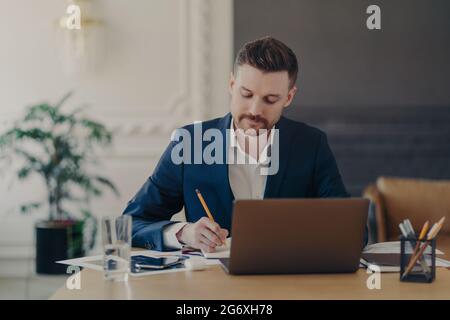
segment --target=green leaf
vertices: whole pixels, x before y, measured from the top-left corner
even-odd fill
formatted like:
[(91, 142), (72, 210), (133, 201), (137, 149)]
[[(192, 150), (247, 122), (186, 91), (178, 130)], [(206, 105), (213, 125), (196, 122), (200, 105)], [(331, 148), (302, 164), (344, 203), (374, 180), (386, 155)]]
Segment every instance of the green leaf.
[(81, 208), (80, 211), (81, 212), (83, 216), (83, 220), (86, 221), (88, 219), (94, 218), (93, 217), (92, 212), (90, 210), (83, 208)]
[(16, 132), (17, 128), (13, 128), (3, 133), (0, 137), (0, 147), (3, 148), (11, 146), (11, 145), (16, 134)]
[(23, 214), (28, 214), (33, 211), (41, 207), (42, 205), (42, 203), (38, 202), (35, 202), (26, 204), (20, 206), (20, 212)]
[(84, 198), (80, 197), (76, 197), (71, 194), (70, 192), (64, 191), (62, 191), (60, 196), (61, 200), (65, 200), (73, 202), (84, 202)]
[(87, 138), (91, 141), (106, 145), (110, 144), (112, 140), (112, 135), (110, 131), (106, 129), (106, 127), (98, 122), (88, 119), (85, 118), (81, 120), (81, 122), (82, 126), (90, 131)]
[(19, 180), (23, 180), (26, 179), (33, 170), (34, 169), (30, 166), (26, 166), (18, 170), (17, 175)]
[(9, 146), (16, 142), (27, 141), (35, 141), (40, 142), (48, 140), (53, 138), (52, 133), (48, 131), (43, 130), (39, 128), (33, 128), (25, 130), (20, 128), (16, 127), (10, 130), (0, 137), (0, 145)]
[(33, 106), (32, 106), (27, 109), (27, 113), (23, 119), (23, 122), (39, 121), (43, 121), (47, 119), (53, 120), (57, 112), (55, 108), (50, 105), (46, 103), (45, 103), (37, 105)]
[(65, 94), (61, 100), (55, 105), (55, 109), (60, 109), (63, 104), (72, 96), (73, 92), (74, 91), (69, 91), (69, 92)]
[(110, 188), (116, 195), (117, 196), (121, 195), (120, 194), (118, 190), (114, 184), (110, 180), (105, 177), (99, 176), (95, 176), (94, 179), (99, 182), (99, 183), (104, 185)]
[(66, 115), (60, 112), (62, 105), (72, 96), (72, 92), (70, 91), (59, 101), (53, 106), (47, 103), (37, 105), (29, 107), (27, 113), (24, 118), (24, 122), (35, 121), (39, 120), (40, 121), (47, 119), (51, 120), (53, 124), (58, 124), (66, 122), (70, 122), (72, 120), (70, 115)]
[(67, 180), (72, 182), (80, 186), (87, 195), (101, 196), (102, 192), (102, 191), (93, 184), (93, 180), (88, 176), (85, 174), (80, 173), (82, 172), (72, 172), (72, 174), (71, 175), (67, 177)]
[(40, 159), (36, 156), (20, 148), (14, 148), (14, 150), (16, 154), (22, 156), (28, 163), (29, 168), (30, 166), (30, 170), (32, 169), (39, 173), (44, 173), (44, 171), (46, 164), (42, 159)]

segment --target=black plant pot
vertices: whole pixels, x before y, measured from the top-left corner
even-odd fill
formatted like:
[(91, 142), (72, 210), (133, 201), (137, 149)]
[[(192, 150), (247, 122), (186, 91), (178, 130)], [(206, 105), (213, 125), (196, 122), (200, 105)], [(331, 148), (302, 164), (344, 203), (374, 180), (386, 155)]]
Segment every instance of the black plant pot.
[(83, 228), (84, 224), (82, 221), (64, 220), (60, 220), (56, 221), (41, 221), (35, 224), (36, 234), (36, 272), (39, 274), (65, 274), (67, 269), (66, 265), (55, 263), (56, 261), (80, 257), (84, 255), (83, 242)]

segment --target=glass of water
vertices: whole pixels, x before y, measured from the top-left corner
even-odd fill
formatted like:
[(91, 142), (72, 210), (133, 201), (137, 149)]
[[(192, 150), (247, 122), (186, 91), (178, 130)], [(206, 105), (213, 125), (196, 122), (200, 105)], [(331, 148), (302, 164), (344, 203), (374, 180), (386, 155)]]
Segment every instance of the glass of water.
[(104, 275), (105, 279), (115, 281), (127, 281), (130, 268), (131, 235), (132, 217), (128, 215), (123, 215), (118, 217), (103, 217), (101, 225), (102, 229), (102, 235), (104, 254), (103, 263)]

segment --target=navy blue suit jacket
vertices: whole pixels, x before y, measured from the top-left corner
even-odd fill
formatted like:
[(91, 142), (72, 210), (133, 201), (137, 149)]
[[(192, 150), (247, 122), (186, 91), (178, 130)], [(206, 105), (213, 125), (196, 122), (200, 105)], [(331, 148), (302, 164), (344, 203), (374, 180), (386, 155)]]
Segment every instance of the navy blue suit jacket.
[[(229, 184), (227, 164), (174, 164), (171, 159), (171, 153), (174, 146), (177, 142), (172, 141), (163, 154), (153, 173), (144, 184), (127, 206), (123, 213), (133, 216), (132, 239), (132, 245), (157, 250), (164, 250), (163, 237), (162, 232), (163, 228), (174, 222), (169, 219), (184, 207), (187, 221), (193, 223), (206, 215), (196, 195), (195, 189), (200, 189), (218, 225), (231, 232), (233, 194)], [(334, 157), (327, 142), (325, 133), (308, 125), (281, 117), (276, 126), (279, 131), (279, 169), (276, 174), (267, 176), (264, 198), (307, 198), (330, 197), (349, 197), (343, 183)], [(224, 138), (226, 134), (226, 130), (230, 128), (231, 116), (229, 112), (225, 117), (211, 120), (202, 123), (202, 131), (212, 128), (220, 129)], [(183, 127), (194, 135), (194, 124)]]

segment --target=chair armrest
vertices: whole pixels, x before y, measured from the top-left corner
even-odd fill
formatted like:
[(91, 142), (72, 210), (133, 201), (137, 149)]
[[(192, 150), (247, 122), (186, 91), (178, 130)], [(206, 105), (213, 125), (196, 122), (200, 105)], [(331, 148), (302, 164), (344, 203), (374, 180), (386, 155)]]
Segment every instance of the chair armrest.
[(376, 237), (375, 242), (382, 242), (387, 241), (386, 219), (385, 208), (383, 197), (377, 188), (375, 184), (370, 184), (372, 185), (367, 186), (363, 192), (363, 197), (369, 199), (371, 202), (371, 208), (374, 212), (375, 219), (376, 225)]

